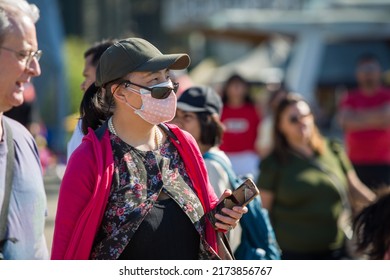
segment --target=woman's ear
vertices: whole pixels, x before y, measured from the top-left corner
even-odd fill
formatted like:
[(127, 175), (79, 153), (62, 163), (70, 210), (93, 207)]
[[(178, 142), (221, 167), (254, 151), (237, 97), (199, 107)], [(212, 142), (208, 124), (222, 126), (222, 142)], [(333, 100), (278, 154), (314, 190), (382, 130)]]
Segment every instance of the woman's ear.
[(127, 102), (126, 98), (125, 91), (121, 91), (120, 89), (121, 85), (115, 84), (111, 85), (111, 88), (110, 88), (114, 98), (116, 99), (114, 100), (125, 103)]

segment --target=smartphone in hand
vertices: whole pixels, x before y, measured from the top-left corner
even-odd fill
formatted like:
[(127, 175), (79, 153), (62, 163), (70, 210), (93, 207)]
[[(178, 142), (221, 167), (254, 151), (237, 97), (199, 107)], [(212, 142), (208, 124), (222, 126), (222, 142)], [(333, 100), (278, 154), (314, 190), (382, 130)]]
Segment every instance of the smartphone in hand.
[(235, 190), (234, 190), (230, 196), (226, 198), (217, 205), (215, 209), (215, 213), (214, 210), (212, 215), (210, 217), (214, 226), (218, 220), (213, 216), (216, 214), (227, 215), (222, 212), (222, 208), (227, 208), (231, 209), (235, 206), (239, 206), (244, 207), (258, 195), (259, 195), (259, 191), (257, 187), (253, 181), (249, 177)]
[(259, 191), (257, 187), (253, 181), (249, 178), (248, 178), (235, 190), (233, 191), (232, 195), (224, 199), (224, 207), (231, 209), (235, 206), (245, 206), (251, 201), (258, 195), (259, 195)]

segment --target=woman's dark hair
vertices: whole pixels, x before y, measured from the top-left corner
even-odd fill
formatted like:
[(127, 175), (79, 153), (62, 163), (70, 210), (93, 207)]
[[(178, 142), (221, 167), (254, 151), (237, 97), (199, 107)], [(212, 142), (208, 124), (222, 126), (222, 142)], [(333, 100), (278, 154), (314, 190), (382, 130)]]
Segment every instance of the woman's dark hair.
[[(289, 93), (286, 97), (281, 100), (276, 110), (275, 115), (275, 119), (273, 129), (274, 151), (278, 159), (282, 162), (286, 162), (289, 152), (291, 148), (286, 138), (280, 130), (279, 128), (282, 114), (289, 106), (297, 104), (299, 102), (303, 102), (307, 103), (303, 98), (296, 94)], [(324, 150), (324, 140), (318, 129), (314, 123), (312, 138), (308, 141), (311, 147), (316, 153), (322, 154)]]
[(246, 103), (253, 104), (253, 101), (250, 96), (249, 89), (249, 83), (243, 78), (239, 75), (238, 74), (234, 74), (226, 81), (222, 89), (222, 93), (221, 96), (223, 104), (227, 104), (228, 102), (228, 96), (227, 91), (230, 85), (235, 82), (239, 82), (245, 85), (247, 89), (247, 90), (244, 97), (244, 102)]
[[(82, 121), (82, 131), (85, 136), (88, 132), (88, 128), (96, 129), (111, 115), (110, 110), (113, 102), (112, 95), (103, 94), (104, 90), (100, 89), (93, 84), (85, 92), (81, 101), (80, 108), (80, 118)], [(92, 46), (84, 52), (84, 58), (86, 58), (92, 54), (92, 58), (91, 62), (94, 67), (96, 67), (102, 54), (111, 46), (117, 42), (116, 38), (112, 40), (104, 40), (97, 42)]]
[(362, 53), (358, 58), (356, 62), (357, 67), (358, 66), (365, 63), (369, 63), (373, 62), (378, 64), (379, 65), (380, 65), (380, 61), (379, 61), (378, 57), (371, 53)]
[(380, 195), (378, 195), (379, 199), (374, 203), (362, 210), (355, 218), (353, 224), (354, 232), (356, 239), (357, 250), (368, 254), (369, 258), (377, 260), (383, 259), (386, 252), (390, 247), (390, 225), (388, 222), (390, 219), (390, 187), (385, 187)]
[(224, 127), (219, 118), (217, 114), (211, 114), (207, 112), (198, 112), (196, 114), (198, 118), (200, 125), (200, 142), (204, 145), (218, 146), (221, 142), (224, 131)]
[(280, 97), (282, 95), (286, 96), (288, 95), (288, 91), (283, 87), (281, 87), (269, 93), (269, 96), (266, 103), (266, 109), (272, 114), (274, 114), (274, 110), (275, 111), (278, 104), (274, 104), (276, 99)]
[[(88, 132), (88, 128), (95, 130), (105, 121), (111, 116), (114, 108), (114, 102), (113, 95), (111, 91), (111, 85), (121, 79), (119, 79), (109, 83), (103, 88), (96, 87), (93, 83), (85, 92), (80, 105), (80, 118), (82, 121), (82, 131), (85, 136)], [(117, 88), (120, 86), (118, 84)]]
[(104, 112), (96, 107), (95, 104), (98, 101), (94, 99), (96, 99), (98, 94), (99, 88), (92, 84), (85, 92), (81, 101), (80, 108), (80, 119), (82, 120), (81, 125), (82, 131), (85, 136), (88, 132), (88, 128), (92, 128), (94, 130), (98, 128), (106, 118)]

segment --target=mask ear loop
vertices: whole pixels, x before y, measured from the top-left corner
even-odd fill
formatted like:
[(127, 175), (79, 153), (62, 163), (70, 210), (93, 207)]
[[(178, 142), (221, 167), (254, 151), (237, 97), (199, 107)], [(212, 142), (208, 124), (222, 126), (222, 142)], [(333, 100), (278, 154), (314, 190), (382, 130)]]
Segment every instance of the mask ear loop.
[[(142, 111), (144, 107), (143, 101), (141, 106), (142, 107), (138, 109), (133, 106), (127, 102), (127, 99), (125, 98), (127, 106), (128, 106), (134, 110), (136, 114), (138, 110), (141, 110)], [(144, 94), (142, 94), (138, 91), (130, 87), (127, 88), (127, 89), (140, 96), (142, 100), (142, 95)]]
[[(110, 118), (113, 115), (110, 112), (113, 104), (114, 102), (114, 95), (117, 90), (123, 83), (124, 82), (120, 82), (116, 87), (110, 96), (109, 105), (107, 109), (106, 116), (106, 120)], [(107, 91), (105, 87), (102, 88), (106, 91)]]

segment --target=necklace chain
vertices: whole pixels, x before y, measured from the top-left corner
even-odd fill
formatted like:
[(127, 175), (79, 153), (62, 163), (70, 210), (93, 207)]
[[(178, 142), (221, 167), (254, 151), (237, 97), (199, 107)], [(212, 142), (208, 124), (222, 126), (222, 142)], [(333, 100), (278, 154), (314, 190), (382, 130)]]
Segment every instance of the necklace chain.
[[(157, 151), (161, 146), (162, 139), (162, 135), (157, 126), (154, 126), (155, 138), (154, 136), (155, 143), (155, 147)], [(113, 124), (113, 121), (111, 116), (108, 121), (108, 127), (110, 131), (110, 132), (119, 137), (117, 133)]]
[(118, 135), (115, 129), (113, 124), (112, 117), (110, 117), (108, 121), (108, 127), (110, 131), (110, 132), (117, 136), (118, 136)]
[(160, 131), (159, 130), (157, 126), (154, 126), (155, 136), (155, 138), (156, 150), (160, 149), (161, 144), (161, 140), (162, 136)]

